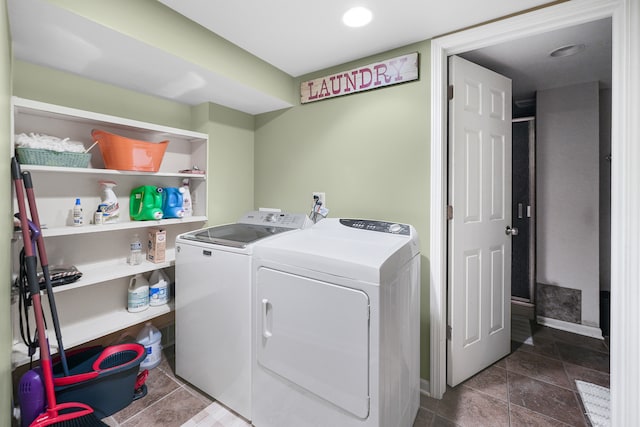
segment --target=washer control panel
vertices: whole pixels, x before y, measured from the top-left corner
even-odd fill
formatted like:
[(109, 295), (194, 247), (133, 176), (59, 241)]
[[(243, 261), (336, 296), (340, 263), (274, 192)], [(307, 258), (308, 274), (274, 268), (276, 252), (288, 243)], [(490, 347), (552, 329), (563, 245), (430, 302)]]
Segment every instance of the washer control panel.
[(345, 226), (358, 229), (395, 234), (406, 235), (410, 235), (410, 226), (405, 224), (387, 222), (374, 220), (354, 219), (340, 219), (340, 223)]
[(275, 226), (294, 229), (299, 229), (306, 228), (309, 224), (307, 216), (303, 214), (281, 212), (263, 211), (252, 211), (244, 214), (238, 221), (238, 223), (245, 224), (260, 225)]

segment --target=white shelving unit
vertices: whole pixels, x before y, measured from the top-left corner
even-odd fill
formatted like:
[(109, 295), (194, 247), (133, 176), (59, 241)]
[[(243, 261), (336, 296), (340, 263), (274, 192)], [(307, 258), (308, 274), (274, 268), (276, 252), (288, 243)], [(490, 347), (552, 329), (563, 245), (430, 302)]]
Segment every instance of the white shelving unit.
[[(90, 150), (92, 156), (88, 168), (56, 167), (33, 165), (21, 165), (21, 170), (31, 173), (50, 268), (60, 265), (75, 265), (84, 275), (74, 283), (54, 287), (54, 291), (65, 348), (72, 347), (167, 313), (173, 310), (173, 304), (156, 307), (137, 313), (129, 313), (126, 308), (128, 282), (136, 273), (147, 273), (164, 268), (172, 278), (175, 255), (175, 238), (178, 234), (202, 227), (207, 219), (207, 174), (191, 174), (178, 172), (195, 167), (207, 171), (208, 135), (189, 131), (14, 97), (13, 102), (13, 133), (39, 133), (82, 142), (88, 150), (94, 144), (91, 129), (100, 129), (130, 138), (154, 142), (170, 140), (159, 171), (154, 173), (105, 169), (101, 154), (97, 145)], [(189, 179), (194, 213), (192, 217), (151, 221), (132, 221), (129, 217), (129, 196), (132, 189), (142, 185), (154, 185), (160, 187), (179, 187), (184, 179)], [(167, 230), (166, 260), (162, 263), (144, 262), (134, 267), (125, 263), (130, 239), (134, 232), (145, 242), (149, 227), (161, 227)], [(118, 223), (98, 225), (91, 224), (93, 213), (100, 201), (100, 180), (116, 181), (115, 191), (120, 205), (120, 217)], [(14, 339), (13, 358), (14, 366), (28, 362), (26, 349), (19, 335), (17, 298), (12, 305)], [(83, 206), (85, 225), (78, 227), (71, 226), (71, 212), (76, 198), (80, 198)], [(23, 245), (20, 232), (14, 235), (14, 277), (18, 270), (18, 254)]]

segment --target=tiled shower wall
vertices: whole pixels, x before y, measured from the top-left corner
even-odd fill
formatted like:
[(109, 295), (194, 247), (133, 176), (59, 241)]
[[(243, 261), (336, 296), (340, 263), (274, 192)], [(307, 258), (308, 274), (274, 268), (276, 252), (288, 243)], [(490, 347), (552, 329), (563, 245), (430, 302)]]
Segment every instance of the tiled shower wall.
[(581, 290), (568, 288), (541, 283), (537, 283), (536, 292), (536, 305), (537, 315), (543, 317), (550, 318), (572, 323), (581, 324), (582, 320), (582, 294)]

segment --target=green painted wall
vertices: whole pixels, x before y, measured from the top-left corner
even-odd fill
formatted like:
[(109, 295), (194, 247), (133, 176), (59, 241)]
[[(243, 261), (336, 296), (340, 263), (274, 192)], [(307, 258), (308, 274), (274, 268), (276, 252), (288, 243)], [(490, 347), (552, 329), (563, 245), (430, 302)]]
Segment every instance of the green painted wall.
[[(10, 143), (11, 127), (10, 99), (11, 93), (11, 53), (9, 29), (7, 15), (6, 2), (0, 2), (0, 142), (1, 152), (6, 154), (0, 155), (0, 183), (0, 200), (6, 201), (11, 199), (11, 185), (10, 160), (11, 150)], [(5, 277), (0, 288), (0, 350), (0, 392), (0, 426), (7, 427), (11, 425), (12, 404), (11, 355), (11, 325), (9, 312), (11, 283), (10, 268), (10, 259), (6, 256), (0, 256), (0, 270)], [(11, 243), (9, 237), (12, 233), (12, 205), (7, 202), (0, 204), (4, 213), (0, 215), (0, 235), (4, 237), (1, 244), (4, 249), (0, 253), (7, 254), (11, 252)]]
[(325, 191), (330, 217), (360, 217), (411, 223), (417, 230), (421, 240), (422, 264), (421, 378), (429, 379), (429, 266), (427, 257), (429, 249), (429, 204), (430, 96), (429, 41), (413, 45), (306, 76), (297, 81), (297, 89), (300, 82), (416, 51), (420, 53), (420, 79), (417, 81), (298, 106), (290, 109), (256, 116), (255, 147), (255, 207), (277, 207), (287, 211), (308, 213), (311, 207), (312, 191)]
[(142, 94), (85, 78), (69, 73), (56, 70), (21, 61), (15, 60), (14, 65), (13, 92), (15, 96), (80, 109), (184, 129), (190, 129), (191, 123), (191, 110), (189, 106), (159, 98)]
[(209, 224), (220, 224), (234, 222), (245, 212), (253, 209), (254, 191), (253, 187), (254, 173), (254, 116), (214, 104), (209, 103), (194, 107), (193, 119), (195, 124), (194, 129), (209, 134), (208, 166), (209, 170), (208, 188), (209, 192), (208, 203)]

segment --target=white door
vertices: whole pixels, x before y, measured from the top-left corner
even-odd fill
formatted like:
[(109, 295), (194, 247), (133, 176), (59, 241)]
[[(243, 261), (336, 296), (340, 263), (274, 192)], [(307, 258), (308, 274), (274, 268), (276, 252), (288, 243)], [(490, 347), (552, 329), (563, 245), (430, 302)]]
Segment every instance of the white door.
[(449, 204), (452, 208), (449, 223), (448, 284), (448, 327), (447, 384), (454, 386), (510, 353), (511, 201), (511, 80), (463, 59), (454, 56), (449, 58), (449, 84), (453, 86), (453, 96), (449, 103)]

